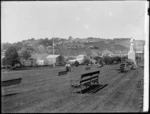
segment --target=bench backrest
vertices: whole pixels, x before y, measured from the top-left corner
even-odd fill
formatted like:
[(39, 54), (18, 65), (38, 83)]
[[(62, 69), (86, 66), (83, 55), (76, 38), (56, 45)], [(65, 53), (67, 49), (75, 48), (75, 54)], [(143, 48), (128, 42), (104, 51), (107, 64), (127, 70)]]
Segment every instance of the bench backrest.
[(67, 74), (67, 71), (60, 71), (59, 73), (58, 71), (58, 76)]
[(86, 73), (81, 75), (81, 78), (80, 83), (84, 82), (89, 81), (95, 78), (98, 78), (100, 71), (93, 71), (95, 72)]
[(1, 81), (1, 86), (3, 87), (4, 86), (8, 86), (18, 84), (20, 84), (22, 80), (22, 78), (16, 78), (18, 79), (13, 79), (9, 80)]

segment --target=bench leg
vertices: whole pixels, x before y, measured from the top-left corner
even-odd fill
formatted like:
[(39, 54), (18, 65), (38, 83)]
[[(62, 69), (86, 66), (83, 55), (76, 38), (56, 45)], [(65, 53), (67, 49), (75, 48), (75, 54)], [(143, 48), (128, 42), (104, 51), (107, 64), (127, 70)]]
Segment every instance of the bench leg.
[(97, 80), (97, 84), (99, 84), (99, 80)]
[(80, 89), (81, 95), (83, 93), (82, 90), (82, 88), (80, 84)]

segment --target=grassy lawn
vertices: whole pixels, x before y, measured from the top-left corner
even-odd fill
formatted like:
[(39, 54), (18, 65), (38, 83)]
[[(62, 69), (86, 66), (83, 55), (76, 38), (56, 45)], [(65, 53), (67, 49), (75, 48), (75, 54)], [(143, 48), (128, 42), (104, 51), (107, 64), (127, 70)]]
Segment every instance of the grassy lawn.
[[(141, 111), (140, 102), (141, 104), (140, 98), (142, 98), (143, 92), (143, 68), (137, 68), (136, 70), (132, 70), (126, 73), (119, 73), (117, 69), (119, 68), (119, 64), (117, 65), (106, 65), (101, 68), (97, 68), (97, 66), (91, 66), (91, 70), (85, 72), (85, 66), (73, 67), (71, 71), (66, 75), (58, 76), (59, 71), (65, 70), (65, 67), (53, 68), (45, 68), (32, 70), (28, 70), (9, 72), (2, 72), (2, 80), (9, 79), (16, 77), (22, 77), (22, 81), (19, 85), (14, 85), (2, 88), (2, 94), (4, 95), (8, 94), (8, 96), (2, 96), (2, 112), (30, 112), (28, 113), (37, 112), (118, 112), (116, 111), (122, 112), (126, 112), (130, 111), (137, 112)], [(95, 93), (86, 93), (82, 94), (78, 93), (71, 93), (70, 79), (79, 79), (82, 73), (95, 71), (100, 69), (99, 83), (103, 85), (103, 84), (107, 84), (107, 86), (100, 90)]]

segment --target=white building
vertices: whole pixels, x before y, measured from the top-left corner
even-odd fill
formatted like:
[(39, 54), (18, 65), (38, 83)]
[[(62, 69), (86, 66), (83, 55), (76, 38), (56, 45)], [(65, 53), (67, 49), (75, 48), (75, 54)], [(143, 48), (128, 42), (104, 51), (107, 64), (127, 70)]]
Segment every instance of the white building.
[(46, 59), (48, 63), (46, 64), (51, 65), (56, 63), (56, 58), (60, 55), (49, 55), (44, 59)]
[(84, 55), (79, 55), (75, 58), (77, 59), (69, 60), (68, 62), (72, 64), (76, 61), (78, 61), (80, 65), (81, 64), (83, 63), (86, 56)]
[(44, 60), (37, 60), (36, 63), (37, 65), (42, 66), (44, 65)]

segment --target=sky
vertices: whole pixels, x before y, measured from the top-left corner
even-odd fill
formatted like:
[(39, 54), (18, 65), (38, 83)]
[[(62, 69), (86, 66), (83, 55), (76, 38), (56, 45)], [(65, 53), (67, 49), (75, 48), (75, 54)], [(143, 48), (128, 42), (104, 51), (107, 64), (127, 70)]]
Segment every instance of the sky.
[(33, 38), (37, 39), (42, 38), (50, 38), (54, 37), (67, 38), (71, 36), (74, 38), (85, 38), (89, 37), (110, 38), (128, 38), (132, 37), (137, 40), (144, 40), (145, 36), (144, 30), (145, 28), (145, 13), (148, 14), (145, 11), (146, 5), (146, 1), (47, 1), (43, 2), (39, 1), (26, 2), (28, 1), (20, 2), (16, 1), (10, 2), (5, 2), (3, 1), (1, 5), (1, 43), (8, 42), (12, 43)]

